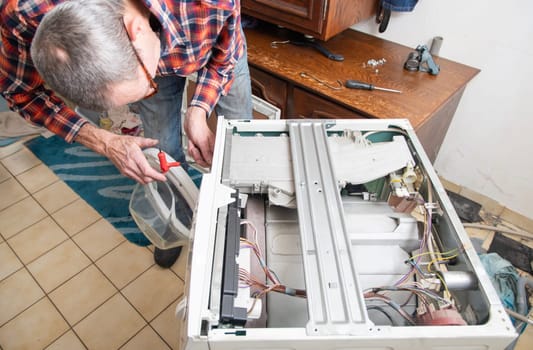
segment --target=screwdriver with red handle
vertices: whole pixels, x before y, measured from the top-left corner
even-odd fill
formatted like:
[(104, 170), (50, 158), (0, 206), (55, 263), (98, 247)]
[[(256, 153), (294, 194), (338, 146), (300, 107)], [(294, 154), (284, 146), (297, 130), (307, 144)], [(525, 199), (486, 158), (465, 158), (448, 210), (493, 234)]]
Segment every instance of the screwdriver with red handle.
[(348, 80), (344, 83), (346, 87), (351, 89), (372, 90), (377, 90), (386, 91), (390, 92), (401, 93), (401, 91), (397, 90), (379, 87), (374, 86), (373, 84), (365, 83), (360, 81), (354, 80)]

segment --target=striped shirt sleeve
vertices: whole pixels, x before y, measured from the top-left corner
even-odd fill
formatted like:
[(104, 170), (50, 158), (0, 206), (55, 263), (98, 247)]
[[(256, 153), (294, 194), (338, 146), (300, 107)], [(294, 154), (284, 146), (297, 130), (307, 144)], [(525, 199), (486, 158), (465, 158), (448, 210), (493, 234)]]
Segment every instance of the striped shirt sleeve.
[(78, 115), (62, 101), (62, 99), (46, 88), (42, 79), (34, 67), (30, 55), (30, 45), (36, 26), (30, 23), (31, 20), (18, 15), (16, 9), (10, 10), (2, 7), (0, 30), (2, 38), (2, 44), (0, 48), (0, 92), (12, 110), (18, 113), (28, 121), (37, 125), (44, 126), (49, 130), (63, 138), (68, 142), (72, 142), (80, 129), (87, 121)]

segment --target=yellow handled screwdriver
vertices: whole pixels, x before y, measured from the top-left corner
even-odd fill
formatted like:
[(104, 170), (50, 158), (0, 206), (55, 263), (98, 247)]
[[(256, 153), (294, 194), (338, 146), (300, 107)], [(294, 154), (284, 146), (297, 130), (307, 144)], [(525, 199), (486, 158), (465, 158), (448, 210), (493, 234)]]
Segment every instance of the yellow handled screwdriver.
[(371, 84), (355, 80), (348, 80), (344, 83), (346, 87), (352, 89), (373, 90), (377, 90), (386, 91), (390, 92), (401, 93), (401, 91), (397, 90), (379, 87), (377, 87)]

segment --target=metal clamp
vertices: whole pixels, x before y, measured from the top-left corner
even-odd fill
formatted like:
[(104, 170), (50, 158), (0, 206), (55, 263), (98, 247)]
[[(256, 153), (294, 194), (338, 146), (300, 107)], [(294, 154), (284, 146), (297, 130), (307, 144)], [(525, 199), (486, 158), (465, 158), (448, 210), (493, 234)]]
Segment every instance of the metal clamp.
[(436, 64), (426, 45), (419, 45), (415, 51), (410, 52), (406, 61), (404, 64), (404, 69), (411, 71), (418, 71), (427, 72), (433, 75), (437, 75), (440, 71), (440, 67)]

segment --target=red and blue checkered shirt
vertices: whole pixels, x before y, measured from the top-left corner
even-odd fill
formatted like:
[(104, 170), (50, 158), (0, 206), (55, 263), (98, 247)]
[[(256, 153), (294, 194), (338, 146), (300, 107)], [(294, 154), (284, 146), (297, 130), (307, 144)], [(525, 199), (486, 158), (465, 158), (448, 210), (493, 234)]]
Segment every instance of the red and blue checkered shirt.
[[(161, 24), (161, 54), (157, 74), (162, 76), (169, 75), (186, 76), (198, 72), (197, 88), (190, 105), (201, 107), (209, 114), (221, 95), (228, 92), (233, 78), (232, 72), (237, 60), (244, 54), (244, 41), (240, 27), (240, 0), (160, 0), (156, 1), (144, 0), (146, 5)], [(44, 82), (34, 67), (30, 55), (30, 45), (37, 27), (44, 14), (63, 0), (4, 0), (0, 6), (0, 27), (3, 45), (0, 49), (0, 90), (2, 95), (8, 102), (11, 109), (19, 113), (27, 120), (47, 128), (67, 141), (72, 142), (80, 129), (87, 121), (79, 116), (62, 101), (60, 97), (44, 87)]]

